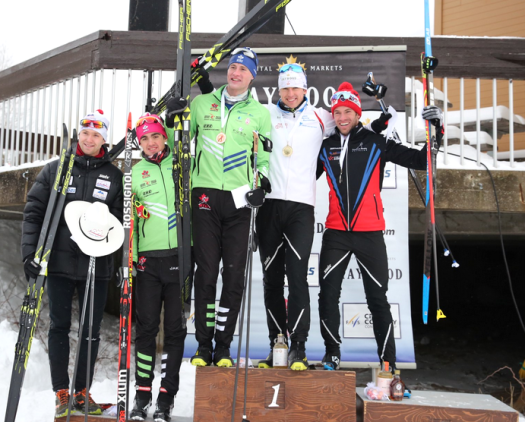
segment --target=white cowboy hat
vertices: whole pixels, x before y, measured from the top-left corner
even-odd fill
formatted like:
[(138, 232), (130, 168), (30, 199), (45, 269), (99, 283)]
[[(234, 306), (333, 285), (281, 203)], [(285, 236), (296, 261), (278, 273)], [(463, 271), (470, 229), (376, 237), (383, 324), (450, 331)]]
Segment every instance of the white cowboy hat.
[(122, 225), (117, 218), (111, 214), (107, 205), (101, 202), (72, 201), (66, 206), (64, 214), (67, 225), (72, 235), (73, 240), (77, 243), (82, 252), (88, 256), (99, 257), (108, 255), (114, 252), (122, 246), (124, 239), (124, 230)]

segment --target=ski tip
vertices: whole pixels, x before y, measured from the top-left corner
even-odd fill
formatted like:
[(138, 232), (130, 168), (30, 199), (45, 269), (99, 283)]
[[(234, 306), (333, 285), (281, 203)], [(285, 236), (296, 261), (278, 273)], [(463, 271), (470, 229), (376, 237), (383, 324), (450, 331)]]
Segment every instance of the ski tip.
[(440, 321), (438, 320), (442, 318), (446, 318), (446, 317), (441, 309), (438, 309), (437, 314), (437, 319), (435, 320)]
[(423, 315), (423, 323), (426, 325), (428, 322), (428, 312), (425, 312), (424, 310)]

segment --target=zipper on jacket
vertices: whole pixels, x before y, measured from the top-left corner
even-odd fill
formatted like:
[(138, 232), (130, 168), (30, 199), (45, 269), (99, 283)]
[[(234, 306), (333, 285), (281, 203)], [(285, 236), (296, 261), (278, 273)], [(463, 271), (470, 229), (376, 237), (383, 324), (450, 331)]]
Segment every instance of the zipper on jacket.
[(142, 237), (145, 238), (145, 225), (146, 219), (138, 219), (140, 220), (138, 221), (143, 220), (142, 229)]
[[(347, 211), (348, 217), (347, 222), (348, 230), (346, 231), (351, 231), (350, 222), (351, 224), (350, 215), (350, 204), (349, 199), (350, 197), (349, 192), (348, 173), (348, 155), (347, 153), (347, 158), (346, 175), (346, 179), (347, 199), (347, 205), (348, 209)], [(348, 139), (347, 143), (349, 141)]]
[[(167, 210), (167, 220), (166, 220), (168, 235), (168, 241), (169, 249), (172, 249), (171, 244), (171, 242), (169, 230), (169, 208), (167, 194), (165, 182), (164, 177), (161, 166), (162, 162), (157, 164), (159, 168), (163, 183), (165, 195)], [(175, 229), (179, 230), (179, 226)], [(177, 200), (177, 198), (174, 199)]]
[(375, 204), (376, 214), (378, 220), (380, 219), (378, 210), (378, 206), (377, 199), (375, 193), (373, 195)]
[(202, 155), (202, 151), (199, 152), (196, 162), (197, 174), (197, 176), (200, 172), (200, 160)]

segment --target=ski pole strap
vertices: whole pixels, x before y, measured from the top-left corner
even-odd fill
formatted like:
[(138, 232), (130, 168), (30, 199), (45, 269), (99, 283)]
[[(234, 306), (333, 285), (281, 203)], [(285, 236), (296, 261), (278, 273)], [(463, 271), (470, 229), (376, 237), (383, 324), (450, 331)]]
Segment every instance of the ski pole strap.
[(136, 210), (137, 216), (144, 219), (149, 219), (150, 215), (149, 212), (143, 204), (139, 201), (135, 199), (135, 195), (133, 195), (133, 203)]
[(273, 143), (270, 138), (264, 136), (259, 133), (258, 132), (258, 136), (262, 143), (264, 151), (269, 153), (272, 152), (273, 147)]

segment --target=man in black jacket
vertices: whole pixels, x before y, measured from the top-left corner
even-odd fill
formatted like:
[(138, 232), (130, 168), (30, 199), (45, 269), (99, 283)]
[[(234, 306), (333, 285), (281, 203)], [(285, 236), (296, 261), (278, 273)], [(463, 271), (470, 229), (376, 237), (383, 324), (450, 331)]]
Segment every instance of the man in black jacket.
[[(50, 257), (46, 282), (49, 301), (50, 325), (48, 337), (49, 356), (53, 389), (56, 394), (56, 417), (66, 416), (68, 407), (69, 395), (69, 334), (71, 322), (72, 302), (75, 289), (78, 294), (79, 306), (82, 307), (89, 262), (89, 257), (83, 254), (73, 239), (62, 214), (57, 230), (53, 248)], [(72, 174), (66, 197), (66, 204), (73, 201), (102, 202), (108, 206), (111, 213), (121, 221), (123, 213), (123, 199), (122, 172), (110, 163), (106, 143), (109, 124), (101, 109), (89, 114), (80, 121), (80, 130)], [(23, 216), (22, 235), (22, 254), (26, 278), (35, 278), (40, 271), (40, 265), (34, 261), (35, 251), (58, 165), (58, 159), (45, 165), (28, 194)], [(99, 333), (106, 301), (108, 283), (113, 272), (112, 255), (97, 258), (95, 273), (95, 293), (93, 317), (90, 386), (92, 381), (99, 343)], [(88, 331), (88, 324), (85, 324), (81, 339), (79, 362), (75, 386), (75, 408), (83, 410), (85, 401)], [(101, 414), (101, 408), (88, 396), (88, 413), (93, 414)], [(86, 320), (89, 320), (89, 303), (87, 303)]]
[[(320, 256), (320, 281), (319, 308), (321, 331), (327, 351), (322, 361), (326, 369), (338, 369), (340, 358), (340, 319), (339, 302), (343, 278), (351, 256), (355, 254), (363, 279), (367, 303), (373, 319), (373, 327), (380, 363), (389, 362), (391, 370), (395, 370), (396, 358), (392, 316), (386, 294), (388, 289), (388, 260), (383, 235), (385, 224), (381, 194), (385, 164), (389, 161), (404, 167), (422, 170), (426, 168), (427, 146), (420, 150), (409, 148), (393, 140), (365, 129), (359, 121), (361, 114), (361, 102), (358, 94), (349, 82), (343, 82), (332, 98), (332, 112), (337, 128), (336, 133), (323, 141), (319, 157), (318, 177), (325, 171), (330, 190), (329, 201), (329, 213), (327, 217)], [(437, 127), (437, 142), (439, 147), (443, 135), (441, 110), (433, 105), (424, 108), (423, 117)], [(382, 115), (384, 123), (390, 115)]]

